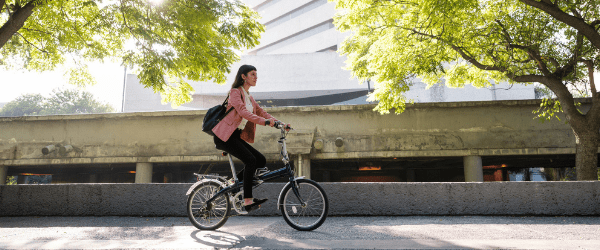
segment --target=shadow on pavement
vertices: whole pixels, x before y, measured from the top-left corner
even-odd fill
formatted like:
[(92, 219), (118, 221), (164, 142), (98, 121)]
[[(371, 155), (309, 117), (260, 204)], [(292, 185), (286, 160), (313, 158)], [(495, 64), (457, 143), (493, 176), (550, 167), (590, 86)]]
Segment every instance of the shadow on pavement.
[(227, 248), (232, 247), (244, 240), (242, 236), (235, 234), (226, 232), (218, 231), (208, 231), (196, 230), (190, 234), (190, 237), (194, 239), (197, 242), (204, 245), (209, 246), (216, 248)]

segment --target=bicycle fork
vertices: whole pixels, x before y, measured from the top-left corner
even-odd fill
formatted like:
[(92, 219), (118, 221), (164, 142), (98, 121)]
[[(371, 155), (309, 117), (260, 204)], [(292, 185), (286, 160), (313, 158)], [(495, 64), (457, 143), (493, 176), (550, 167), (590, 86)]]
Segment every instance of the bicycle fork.
[(291, 185), (291, 188), (294, 194), (298, 199), (300, 203), (303, 207), (306, 206), (306, 203), (301, 196), (299, 190), (299, 186), (297, 182), (298, 179), (304, 179), (303, 175), (302, 177), (296, 177), (298, 178), (290, 177), (290, 182), (288, 182), (288, 184), (282, 188), (281, 192), (279, 196), (278, 203), (278, 209), (280, 209), (283, 204), (283, 192), (286, 188), (287, 185)]
[(304, 208), (305, 205), (306, 207), (306, 205), (299, 192), (298, 187), (299, 187), (297, 182), (295, 178), (293, 181), (292, 179), (292, 189), (294, 193)]

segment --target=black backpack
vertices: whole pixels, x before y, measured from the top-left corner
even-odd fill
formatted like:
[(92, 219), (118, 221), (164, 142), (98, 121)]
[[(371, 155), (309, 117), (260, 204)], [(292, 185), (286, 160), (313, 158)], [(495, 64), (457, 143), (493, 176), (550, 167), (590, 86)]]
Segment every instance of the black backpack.
[(224, 104), (214, 106), (208, 110), (203, 120), (202, 131), (212, 136), (214, 136), (212, 129), (235, 107), (231, 107), (229, 110), (225, 110), (227, 109), (229, 94), (223, 103)]

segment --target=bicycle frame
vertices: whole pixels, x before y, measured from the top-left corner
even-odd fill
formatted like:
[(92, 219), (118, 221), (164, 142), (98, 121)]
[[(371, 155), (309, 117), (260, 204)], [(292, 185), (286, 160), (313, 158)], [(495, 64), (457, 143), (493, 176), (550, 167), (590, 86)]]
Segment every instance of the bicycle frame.
[[(281, 131), (281, 135), (278, 141), (280, 148), (280, 155), (282, 156), (282, 160), (284, 164), (284, 167), (273, 171), (268, 172), (264, 174), (256, 176), (259, 181), (267, 181), (283, 177), (289, 177), (289, 183), (292, 183), (292, 189), (294, 193), (302, 204), (304, 204), (304, 201), (301, 197), (298, 191), (298, 186), (295, 180), (300, 179), (305, 177), (295, 177), (295, 173), (292, 168), (289, 160), (289, 156), (287, 151), (286, 140), (286, 132), (285, 125), (279, 125), (278, 127)], [(224, 193), (235, 193), (240, 191), (243, 187), (243, 182), (239, 182), (237, 178), (235, 167), (231, 154), (227, 154), (231, 169), (234, 181), (233, 185), (225, 187), (208, 200), (205, 202), (208, 204), (215, 200), (218, 196)], [(205, 177), (213, 179), (218, 176), (205, 175)], [(253, 183), (253, 189), (262, 183), (262, 182), (258, 183)], [(189, 189), (193, 191), (193, 186)]]

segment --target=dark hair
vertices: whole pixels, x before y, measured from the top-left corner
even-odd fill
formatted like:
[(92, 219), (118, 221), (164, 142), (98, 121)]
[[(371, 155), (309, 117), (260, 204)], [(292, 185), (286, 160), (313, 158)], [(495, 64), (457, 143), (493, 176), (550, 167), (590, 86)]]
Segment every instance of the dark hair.
[(242, 78), (242, 74), (245, 75), (247, 75), (247, 73), (254, 70), (255, 72), (256, 70), (256, 68), (254, 66), (250, 65), (241, 65), (237, 73), (234, 81), (232, 85), (232, 88), (238, 88), (244, 84), (244, 79)]

